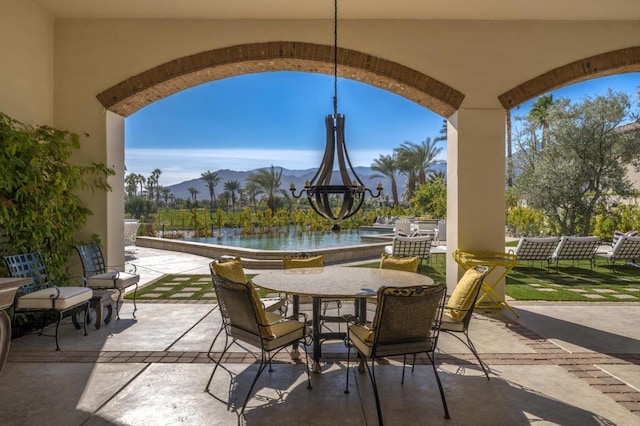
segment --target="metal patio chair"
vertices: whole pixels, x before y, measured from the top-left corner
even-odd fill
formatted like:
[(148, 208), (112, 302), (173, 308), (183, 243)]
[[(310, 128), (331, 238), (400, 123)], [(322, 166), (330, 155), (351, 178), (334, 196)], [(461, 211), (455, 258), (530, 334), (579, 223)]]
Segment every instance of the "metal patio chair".
[[(424, 353), (428, 356), (437, 382), (446, 418), (450, 418), (442, 385), (435, 364), (435, 353), (437, 346), (441, 320), (446, 292), (446, 288), (444, 284), (430, 286), (398, 287), (381, 287), (377, 293), (378, 300), (375, 315), (372, 323), (368, 325), (354, 323), (349, 325), (346, 342), (348, 349), (347, 355), (346, 384), (345, 393), (349, 393), (349, 367), (351, 346), (355, 347), (363, 360), (373, 387), (379, 425), (383, 425), (382, 411), (375, 374), (375, 359), (403, 355), (403, 365), (402, 384), (404, 379), (406, 356)], [(366, 362), (370, 359), (370, 365)]]
[[(219, 278), (226, 279), (233, 282), (237, 282), (246, 284), (247, 282), (241, 263), (240, 258), (226, 257), (221, 257), (213, 260), (209, 265), (212, 278), (213, 287), (218, 303), (218, 308), (220, 312), (222, 321), (221, 327), (213, 339), (208, 352), (209, 357), (220, 334), (224, 331), (229, 334), (229, 316), (219, 291)], [(268, 313), (272, 313), (277, 311), (286, 315), (288, 302), (286, 298), (275, 297), (269, 298), (260, 298), (259, 300), (263, 309)]]
[(101, 247), (95, 243), (91, 243), (74, 246), (79, 255), (82, 265), (84, 278), (87, 286), (93, 289), (108, 290), (114, 290), (118, 292), (118, 297), (116, 303), (116, 319), (120, 319), (119, 312), (123, 303), (123, 293), (126, 288), (134, 286), (133, 301), (134, 309), (132, 314), (134, 318), (137, 308), (136, 301), (136, 297), (140, 276), (136, 273), (136, 269), (135, 265), (131, 265), (133, 269), (131, 272), (123, 272), (106, 265)]
[[(445, 332), (455, 337), (468, 347), (477, 359), (488, 380), (489, 380), (489, 368), (481, 359), (469, 336), (469, 326), (480, 290), (484, 279), (488, 272), (489, 267), (483, 266), (477, 266), (467, 270), (457, 285), (448, 301), (442, 316), (442, 320), (440, 326), (440, 331)], [(465, 337), (465, 341), (458, 335), (462, 333)]]
[(428, 263), (430, 258), (430, 251), (434, 236), (432, 235), (425, 236), (406, 237), (398, 236), (394, 236), (392, 245), (385, 246), (385, 253), (397, 257), (419, 257), (420, 259), (419, 269), (420, 271), (425, 261)]
[[(79, 330), (80, 326), (76, 317), (76, 312), (84, 312), (84, 319), (83, 324), (85, 337), (87, 333), (86, 325), (87, 325), (90, 300), (93, 295), (93, 291), (85, 286), (71, 286), (55, 285), (63, 283), (50, 280), (42, 255), (38, 252), (34, 252), (2, 257), (6, 264), (10, 277), (19, 278), (32, 278), (31, 284), (21, 286), (16, 293), (13, 305), (13, 317), (12, 321), (15, 325), (15, 316), (17, 312), (31, 312), (44, 313), (51, 312), (57, 315), (55, 334), (56, 350), (60, 350), (58, 335), (59, 327), (64, 314), (70, 314), (75, 327)], [(40, 334), (44, 335), (46, 315), (43, 315)]]
[[(217, 368), (233, 343), (244, 342), (261, 349), (258, 369), (241, 407), (240, 414), (244, 412), (248, 401), (257, 382), (264, 369), (269, 365), (269, 372), (272, 372), (271, 361), (276, 354), (287, 346), (301, 342), (306, 346), (311, 341), (306, 326), (306, 318), (302, 321), (272, 313), (266, 312), (257, 295), (254, 285), (250, 282), (234, 282), (214, 274), (213, 279), (223, 318), (223, 328), (226, 332), (224, 349), (218, 359), (205, 389), (208, 393)], [(306, 368), (308, 389), (311, 389), (311, 385), (307, 350), (305, 349)]]

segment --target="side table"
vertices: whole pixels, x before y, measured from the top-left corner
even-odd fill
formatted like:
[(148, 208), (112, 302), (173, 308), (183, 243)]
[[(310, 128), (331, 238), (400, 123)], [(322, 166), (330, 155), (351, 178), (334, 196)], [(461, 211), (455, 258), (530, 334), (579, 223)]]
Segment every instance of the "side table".
[[(90, 309), (94, 311), (96, 315), (94, 328), (100, 329), (102, 323), (104, 320), (104, 324), (109, 324), (112, 318), (114, 307), (113, 295), (115, 291), (109, 290), (101, 290), (99, 291), (93, 290), (93, 296), (90, 300)], [(93, 319), (94, 318), (89, 318), (89, 324)]]
[[(503, 252), (466, 252), (456, 249), (453, 254), (453, 258), (460, 266), (466, 270), (478, 265), (485, 266), (489, 268), (481, 287), (482, 293), (476, 302), (476, 307), (484, 303), (483, 308), (500, 308), (505, 307), (511, 311), (515, 316), (519, 318), (519, 314), (508, 304), (504, 297), (495, 290), (497, 286), (513, 268), (517, 263), (517, 257), (515, 254)], [(491, 281), (487, 278), (495, 270), (497, 271)], [(502, 268), (501, 274), (497, 268)], [(490, 302), (483, 302), (488, 298)]]

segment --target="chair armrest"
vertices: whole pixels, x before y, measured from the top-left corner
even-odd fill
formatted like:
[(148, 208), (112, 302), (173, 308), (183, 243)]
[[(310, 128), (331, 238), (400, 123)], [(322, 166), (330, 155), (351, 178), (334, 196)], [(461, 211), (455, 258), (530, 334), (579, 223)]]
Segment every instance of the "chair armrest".
[(54, 285), (52, 285), (51, 288), (55, 289), (56, 293), (55, 295), (50, 295), (50, 299), (58, 299), (60, 295), (60, 290), (58, 286)]

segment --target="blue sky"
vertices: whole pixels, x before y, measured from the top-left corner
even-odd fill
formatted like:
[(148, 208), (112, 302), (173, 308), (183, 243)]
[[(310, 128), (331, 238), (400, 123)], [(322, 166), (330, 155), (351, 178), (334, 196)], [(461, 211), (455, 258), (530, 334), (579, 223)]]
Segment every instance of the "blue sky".
[[(321, 160), (325, 143), (324, 117), (333, 112), (333, 76), (294, 72), (271, 72), (239, 76), (197, 86), (151, 104), (127, 118), (125, 122), (125, 162), (128, 173), (139, 173), (148, 178), (154, 168), (161, 169), (160, 184), (165, 186), (200, 177), (202, 172), (222, 169), (249, 170), (273, 165), (293, 169), (316, 168)], [(370, 166), (373, 160), (381, 155), (391, 154), (393, 149), (406, 141), (418, 142), (438, 136), (444, 118), (413, 102), (378, 88), (347, 79), (338, 79), (338, 112), (346, 115), (346, 144), (353, 166)], [(630, 73), (587, 81), (554, 91), (554, 98), (565, 97), (577, 100), (585, 96), (597, 96), (611, 89), (628, 93), (637, 106), (636, 94), (640, 85), (640, 73)], [(514, 115), (526, 114), (535, 99), (514, 110)]]

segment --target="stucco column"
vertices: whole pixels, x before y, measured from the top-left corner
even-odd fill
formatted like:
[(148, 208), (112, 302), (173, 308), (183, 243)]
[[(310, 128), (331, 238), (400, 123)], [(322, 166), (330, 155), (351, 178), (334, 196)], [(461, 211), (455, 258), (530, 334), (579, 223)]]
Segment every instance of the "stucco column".
[(106, 144), (107, 164), (115, 170), (116, 175), (109, 178), (109, 183), (112, 187), (112, 191), (107, 193), (107, 226), (108, 234), (106, 238), (107, 265), (124, 265), (124, 250), (124, 177), (125, 173), (124, 169), (125, 165), (124, 129), (125, 121), (124, 117), (106, 110)]
[[(451, 293), (463, 271), (453, 259), (452, 254), (456, 248), (467, 251), (505, 251), (505, 124), (506, 114), (504, 109), (460, 109), (448, 120), (447, 174), (447, 290)], [(504, 295), (504, 282), (496, 288), (498, 293)]]

